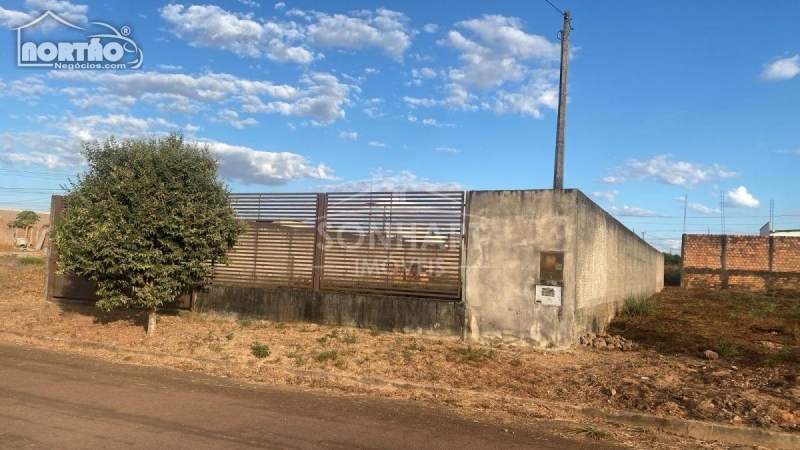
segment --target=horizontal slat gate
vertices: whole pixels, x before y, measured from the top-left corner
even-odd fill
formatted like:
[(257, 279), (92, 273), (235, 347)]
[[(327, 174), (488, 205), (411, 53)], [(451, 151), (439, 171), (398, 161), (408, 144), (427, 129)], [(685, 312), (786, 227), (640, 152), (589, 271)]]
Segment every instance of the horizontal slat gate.
[(213, 281), (223, 283), (264, 284), (305, 289), (455, 299), (461, 299), (461, 262), (464, 240), (464, 192), (377, 192), (371, 193), (288, 194), (235, 194), (230, 197), (239, 218), (248, 221), (248, 230), (229, 255), (229, 265), (215, 267)]
[(218, 282), (279, 285), (288, 287), (311, 289), (312, 285), (314, 253), (317, 194), (235, 194), (230, 197), (239, 218), (248, 221), (248, 230), (229, 254), (229, 265), (215, 267), (213, 281)]
[(464, 192), (377, 192), (373, 193), (328, 193), (327, 197), (321, 290), (362, 292), (458, 299), (461, 293), (461, 255), (463, 240), (463, 220)]

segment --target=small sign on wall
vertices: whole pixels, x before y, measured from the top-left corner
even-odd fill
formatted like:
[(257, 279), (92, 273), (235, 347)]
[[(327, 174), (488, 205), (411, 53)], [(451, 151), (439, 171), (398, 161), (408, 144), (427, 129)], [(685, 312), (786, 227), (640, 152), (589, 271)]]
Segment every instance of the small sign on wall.
[(560, 307), (562, 304), (562, 286), (536, 285), (535, 290), (535, 303), (545, 306), (556, 306)]

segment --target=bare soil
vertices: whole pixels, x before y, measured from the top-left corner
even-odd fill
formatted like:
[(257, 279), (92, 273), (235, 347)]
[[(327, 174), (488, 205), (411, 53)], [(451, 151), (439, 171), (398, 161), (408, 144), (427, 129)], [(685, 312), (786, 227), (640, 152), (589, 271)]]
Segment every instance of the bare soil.
[[(42, 295), (43, 266), (20, 266), (15, 259), (0, 256), (0, 329), (69, 340), (95, 342), (117, 347), (171, 355), (159, 357), (81, 348), (53, 341), (50, 347), (93, 354), (109, 359), (147, 365), (163, 365), (259, 382), (298, 384), (360, 392), (369, 390), (339, 381), (324, 381), (301, 374), (305, 370), (415, 383), (533, 399), (638, 411), (657, 415), (706, 420), (779, 431), (800, 432), (800, 363), (796, 357), (800, 341), (797, 293), (770, 294), (766, 296), (688, 292), (674, 287), (650, 299), (656, 306), (653, 316), (621, 318), (610, 325), (610, 332), (638, 342), (635, 352), (586, 348), (555, 352), (510, 346), (486, 347), (466, 344), (456, 340), (383, 333), (374, 330), (281, 323), (196, 314), (160, 316), (156, 335), (149, 338), (144, 334), (145, 315), (136, 311), (105, 313), (91, 307), (46, 302)], [(422, 393), (411, 390), (384, 394), (436, 401), (479, 411), (504, 411), (518, 417), (576, 420), (567, 413), (513, 400), (472, 400), (457, 396)], [(687, 448), (701, 445), (695, 441), (655, 435), (605, 424), (599, 428), (637, 448)], [(4, 339), (44, 346), (40, 341), (4, 334)], [(704, 359), (704, 350), (716, 350), (721, 356), (715, 360)]]

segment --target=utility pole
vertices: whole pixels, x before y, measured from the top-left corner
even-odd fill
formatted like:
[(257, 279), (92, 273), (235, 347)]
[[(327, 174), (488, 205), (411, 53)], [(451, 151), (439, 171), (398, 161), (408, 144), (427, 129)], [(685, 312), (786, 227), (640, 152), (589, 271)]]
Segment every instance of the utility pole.
[(569, 44), (571, 28), (571, 13), (567, 9), (563, 14), (564, 23), (561, 33), (561, 57), (558, 110), (557, 123), (556, 147), (553, 190), (558, 190), (563, 189), (564, 161), (565, 128), (566, 124), (567, 85), (569, 54)]
[(686, 234), (686, 226), (687, 212), (688, 198), (688, 194), (689, 193), (685, 194), (684, 203), (684, 208), (683, 227), (683, 234)]

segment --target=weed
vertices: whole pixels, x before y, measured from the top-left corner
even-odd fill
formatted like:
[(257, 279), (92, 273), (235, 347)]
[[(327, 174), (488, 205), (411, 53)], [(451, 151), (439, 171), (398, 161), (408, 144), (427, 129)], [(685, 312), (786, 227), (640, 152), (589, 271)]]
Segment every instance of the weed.
[(648, 298), (643, 296), (632, 296), (625, 298), (623, 313), (629, 317), (644, 316), (652, 316), (655, 312), (655, 308)]
[(739, 348), (736, 344), (728, 342), (719, 342), (716, 346), (717, 353), (721, 357), (729, 357), (737, 355), (739, 352)]
[(510, 364), (513, 366), (518, 367), (522, 365), (522, 361), (519, 359), (514, 359), (510, 361)]
[(475, 362), (483, 362), (491, 360), (495, 357), (495, 353), (493, 349), (475, 348), (469, 346), (455, 349), (454, 348), (454, 352), (462, 356), (462, 362), (466, 361)]
[(18, 265), (24, 266), (45, 265), (45, 259), (41, 258), (33, 257), (29, 256), (25, 256), (17, 259)]
[(257, 358), (261, 359), (265, 358), (269, 356), (271, 352), (270, 351), (269, 346), (261, 344), (257, 341), (252, 344), (251, 349), (252, 354)]
[(595, 440), (600, 440), (605, 438), (609, 436), (609, 433), (604, 431), (600, 430), (593, 426), (583, 426), (574, 430), (575, 434), (583, 435), (585, 437)]
[(325, 351), (318, 354), (316, 358), (318, 362), (332, 361), (336, 361), (339, 357), (339, 355), (338, 350), (332, 350), (328, 351)]
[(292, 352), (286, 355), (289, 359), (290, 358), (296, 359), (301, 357), (303, 353), (300, 347), (298, 345)]
[(771, 367), (781, 366), (786, 363), (800, 363), (800, 352), (797, 351), (797, 349), (789, 346), (785, 346), (775, 355), (767, 360), (766, 364)]
[(796, 342), (800, 342), (800, 327), (794, 325), (791, 331), (791, 333), (794, 338)]
[(410, 351), (414, 351), (421, 352), (425, 350), (424, 346), (418, 344), (416, 339), (413, 339), (413, 343), (406, 348)]
[(791, 318), (800, 319), (800, 305), (793, 305), (789, 310), (789, 315)]
[(279, 330), (284, 330), (286, 328), (286, 324), (282, 322), (275, 324), (275, 328)]
[(13, 313), (21, 312), (19, 311), (22, 310), (18, 307), (13, 307), (11, 311)]
[(347, 362), (343, 359), (336, 359), (334, 363), (334, 366), (342, 370), (347, 368)]
[(357, 343), (357, 335), (354, 333), (347, 333), (343, 336), (342, 341), (346, 344), (353, 344)]
[(339, 337), (339, 332), (338, 330), (334, 330), (316, 339), (319, 343), (324, 345), (328, 343), (329, 340), (335, 339)]
[(251, 326), (253, 322), (251, 318), (244, 318), (240, 320), (239, 319), (239, 324), (243, 327), (247, 328)]
[(381, 334), (381, 330), (376, 327), (372, 326), (374, 327), (371, 327), (369, 332), (371, 336), (376, 337), (380, 335)]
[(221, 352), (223, 349), (223, 348), (220, 344), (216, 343), (209, 345), (209, 349), (214, 352), (217, 353)]
[(755, 308), (751, 309), (748, 313), (751, 317), (763, 317), (775, 315), (777, 309), (777, 305), (773, 302), (765, 302)]
[(226, 338), (229, 342), (230, 341), (234, 339), (234, 334), (233, 332), (229, 332), (226, 336)]

